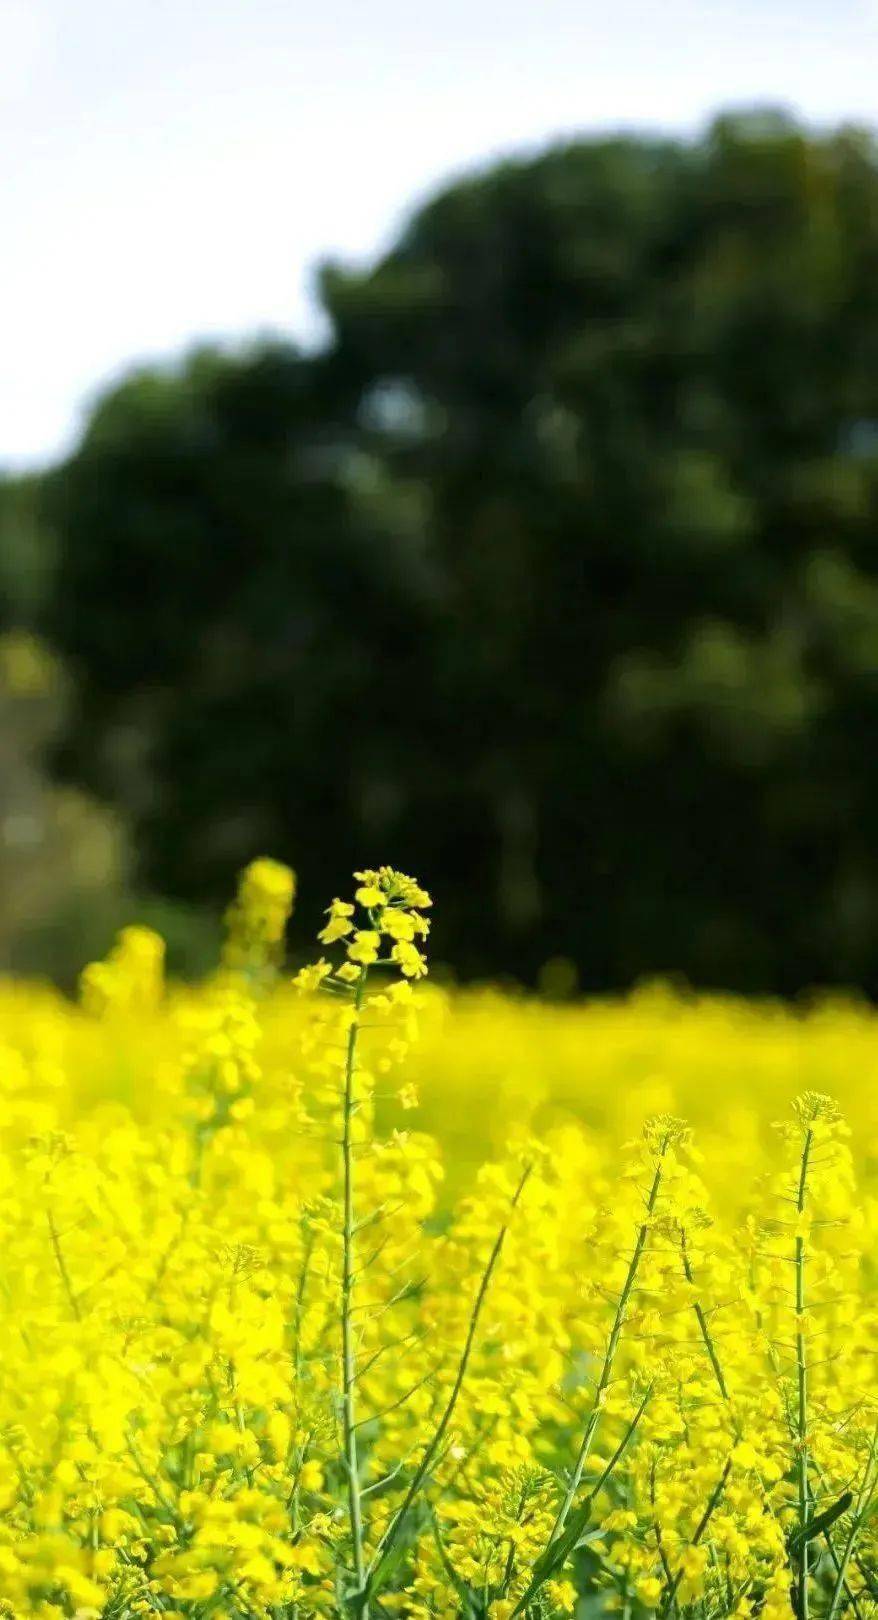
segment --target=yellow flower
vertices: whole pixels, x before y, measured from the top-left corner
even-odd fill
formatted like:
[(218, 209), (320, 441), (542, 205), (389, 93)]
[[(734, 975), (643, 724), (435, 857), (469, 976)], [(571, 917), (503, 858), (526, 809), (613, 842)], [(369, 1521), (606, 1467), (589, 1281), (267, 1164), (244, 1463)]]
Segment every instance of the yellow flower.
[(293, 982), (298, 989), (308, 992), (313, 992), (319, 988), (332, 972), (331, 965), (322, 958), (320, 960), (301, 969), (295, 976)]
[(357, 930), (354, 935), (353, 941), (348, 945), (347, 954), (350, 961), (366, 965), (372, 964), (377, 960), (380, 943), (380, 936), (375, 930)]
[(391, 953), (393, 961), (398, 963), (403, 974), (408, 978), (418, 978), (426, 974), (427, 970), (426, 958), (414, 946), (403, 940), (399, 940), (394, 946)]
[(375, 883), (366, 883), (357, 888), (355, 892), (355, 899), (363, 907), (370, 909), (386, 906), (387, 897)]
[[(323, 927), (326, 956), (297, 973), (298, 997), (275, 975), (292, 881), (259, 862), (240, 882), (223, 968), (196, 988), (161, 984), (161, 942), (135, 928), (84, 974), (81, 1008), (46, 987), (0, 980), (0, 1219), (4, 1255), (0, 1345), (0, 1431), (8, 1464), (0, 1488), (0, 1620), (99, 1615), (297, 1614), (300, 1620), (338, 1620), (339, 1594), (355, 1592), (358, 1551), (350, 1485), (359, 1489), (361, 1565), (368, 1569), (394, 1539), (379, 1606), (408, 1620), (538, 1613), (550, 1620), (593, 1609), (710, 1614), (712, 1620), (788, 1620), (803, 1486), (815, 1512), (854, 1497), (830, 1532), (837, 1551), (857, 1532), (845, 1577), (865, 1617), (873, 1606), (864, 1575), (878, 1563), (876, 1516), (853, 1505), (878, 1498), (871, 1374), (878, 1323), (873, 1257), (878, 1241), (878, 1107), (874, 1087), (878, 1019), (837, 999), (804, 1011), (645, 987), (624, 998), (558, 1004), (493, 989), (422, 990), (425, 891), (389, 866), (358, 874), (356, 899), (333, 901)], [(812, 1547), (809, 1594), (817, 1616), (832, 1602), (833, 1562)], [(588, 1502), (587, 1552), (544, 1561), (558, 1521), (578, 1535)], [(857, 1128), (850, 1140), (831, 1092), (843, 1093)], [(357, 929), (365, 890), (376, 926)], [(420, 1472), (416, 1506), (396, 1520)], [(788, 1125), (771, 1135), (764, 1122), (783, 1112)], [(801, 1072), (816, 1089), (792, 1100)]]

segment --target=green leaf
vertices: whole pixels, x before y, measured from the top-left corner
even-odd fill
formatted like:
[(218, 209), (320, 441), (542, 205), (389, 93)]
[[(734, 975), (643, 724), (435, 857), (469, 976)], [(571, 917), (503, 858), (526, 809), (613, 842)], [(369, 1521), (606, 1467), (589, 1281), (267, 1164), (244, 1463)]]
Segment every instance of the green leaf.
[(601, 1532), (586, 1533), (591, 1514), (591, 1502), (589, 1501), (576, 1513), (571, 1515), (564, 1532), (546, 1548), (544, 1552), (534, 1563), (532, 1577), (526, 1593), (518, 1606), (519, 1611), (526, 1606), (539, 1589), (566, 1560), (577, 1547)]
[(806, 1542), (827, 1531), (852, 1506), (853, 1496), (848, 1490), (832, 1505), (812, 1518), (807, 1525), (796, 1530), (790, 1537), (788, 1547), (791, 1554), (797, 1553)]
[(383, 1588), (404, 1562), (410, 1550), (410, 1540), (401, 1538), (366, 1580), (363, 1590), (355, 1598), (355, 1607), (357, 1611)]
[(607, 1534), (606, 1530), (602, 1527), (597, 1527), (588, 1531), (579, 1538), (572, 1551), (576, 1551), (583, 1547), (601, 1539)]

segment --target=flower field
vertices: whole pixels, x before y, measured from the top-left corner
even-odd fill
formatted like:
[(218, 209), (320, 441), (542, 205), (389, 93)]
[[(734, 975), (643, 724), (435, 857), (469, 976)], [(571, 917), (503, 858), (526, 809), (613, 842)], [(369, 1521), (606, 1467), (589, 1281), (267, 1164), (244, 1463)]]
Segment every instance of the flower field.
[(44, 986), (0, 985), (0, 1299), (0, 1617), (26, 1619), (310, 1620), (310, 1616), (529, 1617), (623, 1615), (866, 1620), (878, 1601), (877, 1235), (878, 1020), (868, 1008), (836, 1000), (801, 1011), (649, 988), (622, 1000), (550, 1002), (492, 990), (440, 991), (426, 984), (430, 901), (417, 882), (387, 868), (357, 874), (350, 898), (333, 902), (323, 920), (317, 959), (291, 979), (281, 963), (294, 882), (286, 868), (260, 860), (242, 876), (220, 969), (197, 989), (164, 985), (161, 941), (144, 929), (127, 929), (106, 961), (86, 968), (77, 1005)]

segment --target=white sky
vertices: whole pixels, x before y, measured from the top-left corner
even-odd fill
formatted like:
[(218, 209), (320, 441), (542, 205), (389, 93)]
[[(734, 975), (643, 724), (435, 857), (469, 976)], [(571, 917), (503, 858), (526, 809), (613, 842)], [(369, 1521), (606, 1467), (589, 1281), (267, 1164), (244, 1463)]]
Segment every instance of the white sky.
[(174, 355), (198, 337), (240, 338), (270, 329), (312, 340), (318, 328), (311, 290), (311, 267), (326, 253), (363, 260), (388, 244), (405, 213), (445, 178), (496, 154), (540, 146), (555, 135), (622, 127), (693, 129), (719, 108), (766, 101), (784, 104), (823, 124), (849, 118), (878, 124), (878, 0), (43, 0), (0, 0), (0, 466), (38, 465), (71, 444), (89, 397), (134, 360)]

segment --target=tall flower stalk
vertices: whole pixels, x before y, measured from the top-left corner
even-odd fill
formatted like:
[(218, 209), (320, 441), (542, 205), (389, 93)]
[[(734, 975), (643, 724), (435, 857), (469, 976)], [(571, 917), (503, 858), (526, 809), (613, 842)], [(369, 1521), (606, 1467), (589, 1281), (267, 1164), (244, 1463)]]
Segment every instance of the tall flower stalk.
[[(799, 1528), (802, 1544), (799, 1566), (799, 1620), (808, 1620), (808, 1519), (810, 1515), (810, 1487), (808, 1483), (808, 1353), (802, 1326), (805, 1321), (805, 1238), (798, 1230), (795, 1236), (795, 1384), (797, 1388), (797, 1449), (799, 1453)], [(795, 1210), (801, 1219), (805, 1210), (808, 1182), (808, 1161), (812, 1155), (813, 1132), (807, 1129), (803, 1143)]]
[[(646, 1122), (644, 1138), (652, 1169), (643, 1218), (637, 1227), (634, 1244), (616, 1303), (614, 1315), (594, 1393), (566, 1490), (542, 1553), (536, 1561), (532, 1581), (513, 1610), (513, 1618), (527, 1610), (539, 1592), (563, 1565), (585, 1525), (590, 1509), (591, 1496), (583, 1508), (573, 1512), (585, 1469), (600, 1425), (606, 1395), (612, 1380), (630, 1303), (658, 1209), (663, 1180), (671, 1151), (687, 1135), (684, 1123), (669, 1116), (658, 1116)], [(592, 1495), (596, 1495), (625, 1454), (633, 1439), (649, 1400), (651, 1389), (645, 1397), (622, 1442)]]
[(347, 1480), (348, 1507), (356, 1591), (362, 1590), (365, 1577), (362, 1507), (358, 1454), (355, 1395), (357, 1367), (353, 1325), (355, 1220), (354, 1160), (353, 1125), (356, 1110), (355, 1089), (356, 1058), (361, 1009), (368, 971), (364, 964), (355, 983), (353, 1016), (348, 1033), (345, 1062), (342, 1125), (343, 1225), (341, 1301), (342, 1369), (342, 1414), (344, 1455)]
[[(357, 1121), (368, 1095), (369, 1077), (358, 1061), (364, 1012), (405, 1010), (410, 981), (426, 974), (426, 960), (416, 942), (425, 939), (430, 925), (422, 913), (431, 903), (430, 897), (413, 879), (389, 867), (355, 873), (358, 883), (353, 903), (335, 899), (328, 909), (328, 920), (318, 937), (325, 946), (343, 946), (344, 959), (335, 966), (323, 959), (298, 974), (298, 985), (306, 991), (321, 989), (334, 993), (341, 1005), (321, 1023), (325, 1062), (331, 1068), (338, 1040), (342, 1036), (344, 1054), (340, 1101), (341, 1214), (340, 1349), (339, 1393), (342, 1461), (346, 1480), (347, 1512), (351, 1551), (352, 1589), (343, 1595), (347, 1604), (364, 1619), (368, 1620), (367, 1565), (358, 1433), (357, 1392), (359, 1372), (355, 1326), (357, 1266), (356, 1235), (362, 1224), (356, 1202)], [(389, 969), (396, 979), (375, 994), (366, 996), (370, 972), (374, 967)]]
[(797, 1223), (794, 1266), (795, 1278), (795, 1312), (796, 1326), (795, 1339), (797, 1394), (797, 1467), (798, 1523), (801, 1545), (797, 1599), (798, 1620), (809, 1620), (809, 1580), (810, 1548), (808, 1531), (811, 1505), (809, 1475), (808, 1398), (808, 1372), (806, 1339), (804, 1329), (806, 1305), (806, 1243), (804, 1233), (801, 1229), (806, 1207), (808, 1173), (813, 1141), (813, 1129), (809, 1124), (805, 1129), (798, 1177), (796, 1203)]
[(673, 1145), (681, 1139), (685, 1128), (680, 1121), (662, 1118), (649, 1123), (645, 1132), (647, 1142), (654, 1152), (653, 1174), (646, 1200), (644, 1219), (639, 1226), (621, 1290), (617, 1302), (613, 1320), (591, 1407), (585, 1425), (569, 1483), (554, 1524), (551, 1542), (561, 1536), (579, 1489), (601, 1418), (605, 1395), (611, 1381), (629, 1304), (657, 1209), (667, 1156)]
[(836, 1162), (831, 1143), (841, 1118), (834, 1100), (817, 1092), (805, 1092), (793, 1103), (800, 1143), (793, 1199), (795, 1214), (793, 1255), (795, 1396), (790, 1417), (794, 1447), (794, 1469), (796, 1492), (796, 1528), (790, 1543), (790, 1554), (795, 1567), (793, 1599), (797, 1620), (808, 1620), (811, 1610), (812, 1550), (816, 1537), (821, 1531), (826, 1535), (835, 1560), (836, 1554), (828, 1531), (851, 1500), (848, 1492), (834, 1504), (815, 1515), (812, 1458), (810, 1368), (808, 1354), (808, 1314), (816, 1308), (807, 1288), (812, 1182), (819, 1146), (829, 1150), (823, 1154), (824, 1167)]

